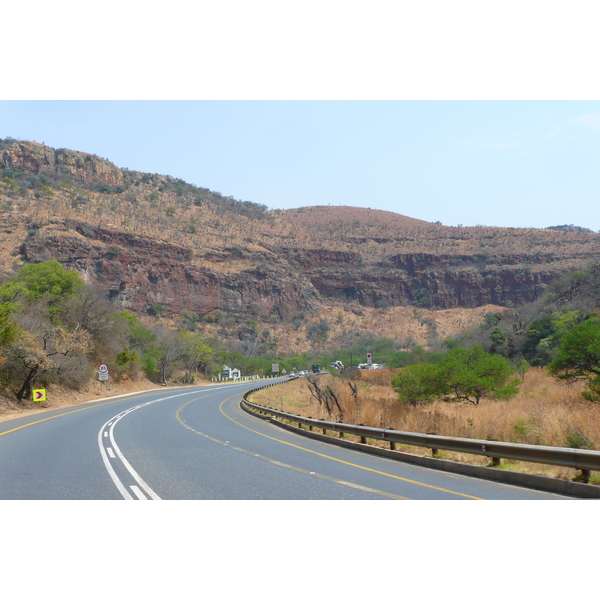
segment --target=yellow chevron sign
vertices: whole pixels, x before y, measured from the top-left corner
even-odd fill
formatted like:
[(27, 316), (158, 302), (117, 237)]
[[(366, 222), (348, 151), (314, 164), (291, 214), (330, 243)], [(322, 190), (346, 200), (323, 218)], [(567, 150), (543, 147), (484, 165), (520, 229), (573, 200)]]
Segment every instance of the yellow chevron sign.
[(33, 390), (33, 401), (45, 401), (46, 399), (46, 390), (44, 389), (36, 389), (38, 390)]

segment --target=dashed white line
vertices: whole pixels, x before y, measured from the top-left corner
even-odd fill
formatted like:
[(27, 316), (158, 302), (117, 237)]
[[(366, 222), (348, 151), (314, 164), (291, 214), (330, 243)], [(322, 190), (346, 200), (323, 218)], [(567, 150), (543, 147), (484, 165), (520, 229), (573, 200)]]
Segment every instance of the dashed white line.
[(134, 485), (130, 485), (130, 487), (131, 489), (138, 498), (138, 499), (143, 500), (147, 500), (147, 499), (138, 487)]
[[(138, 484), (140, 486), (132, 485), (128, 485), (138, 499), (149, 499), (141, 492), (141, 487), (151, 499), (158, 500), (162, 500), (146, 483), (129, 463), (120, 450), (114, 438), (113, 430), (116, 424), (125, 416), (138, 409), (168, 399), (198, 393), (198, 390), (191, 392), (187, 392), (183, 394), (178, 394), (143, 403), (128, 409), (114, 416), (101, 427), (98, 434), (98, 442), (101, 455), (106, 469), (113, 482), (125, 500), (135, 500), (115, 471), (110, 462), (108, 457), (115, 459), (118, 457), (123, 465)], [(109, 437), (112, 447), (105, 447), (103, 443), (103, 437)]]

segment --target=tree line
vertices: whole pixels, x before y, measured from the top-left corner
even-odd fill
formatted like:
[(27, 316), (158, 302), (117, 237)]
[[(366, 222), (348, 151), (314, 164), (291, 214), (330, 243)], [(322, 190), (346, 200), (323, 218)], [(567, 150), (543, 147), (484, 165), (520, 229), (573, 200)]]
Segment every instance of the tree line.
[(272, 364), (268, 359), (252, 359), (230, 351), (217, 340), (206, 338), (199, 332), (167, 328), (158, 322), (148, 327), (135, 315), (123, 310), (116, 310), (107, 300), (104, 292), (86, 285), (76, 271), (65, 270), (56, 259), (40, 263), (24, 265), (16, 274), (0, 286), (0, 390), (8, 393), (21, 403), (31, 397), (33, 389), (55, 383), (74, 389), (84, 386), (93, 378), (100, 363), (108, 364), (112, 378), (145, 376), (156, 383), (165, 383), (174, 376), (180, 383), (193, 383), (198, 376), (204, 378), (218, 375), (224, 363), (261, 374), (270, 373)]
[(401, 400), (412, 404), (425, 403), (440, 398), (449, 401), (461, 400), (478, 404), (482, 398), (508, 399), (516, 395), (520, 379), (531, 366), (543, 367), (555, 378), (565, 381), (585, 381), (584, 399), (600, 403), (600, 320), (598, 306), (600, 287), (600, 265), (592, 265), (583, 271), (564, 276), (552, 283), (538, 301), (520, 308), (486, 315), (482, 323), (463, 332), (454, 339), (443, 340), (446, 350), (435, 352), (406, 352), (407, 366), (391, 381)]
[(591, 401), (600, 401), (600, 321), (596, 307), (600, 278), (600, 269), (596, 267), (557, 281), (539, 301), (533, 305), (486, 316), (481, 324), (465, 331), (454, 339), (441, 340), (435, 348), (427, 350), (418, 345), (399, 350), (397, 341), (390, 339), (362, 339), (343, 351), (323, 350), (317, 354), (281, 358), (270, 354), (269, 336), (257, 337), (257, 323), (248, 321), (248, 330), (260, 343), (261, 353), (236, 351), (221, 340), (204, 336), (182, 318), (179, 329), (166, 328), (158, 321), (147, 327), (135, 314), (113, 308), (102, 291), (86, 285), (75, 271), (66, 270), (55, 260), (25, 265), (0, 286), (0, 390), (11, 393), (20, 403), (30, 397), (33, 389), (55, 383), (76, 389), (89, 383), (100, 363), (108, 363), (112, 378), (145, 376), (156, 383), (166, 383), (174, 378), (181, 383), (192, 383), (198, 378), (216, 377), (224, 364), (240, 369), (244, 375), (270, 375), (274, 361), (279, 364), (280, 373), (309, 369), (313, 363), (327, 368), (335, 359), (347, 365), (364, 361), (367, 352), (373, 352), (376, 360), (392, 368), (403, 367), (392, 383), (402, 401), (414, 404), (432, 401), (437, 398), (478, 403), (484, 398), (508, 399), (516, 394), (520, 380), (530, 366), (543, 366), (558, 379), (586, 381), (584, 397)]

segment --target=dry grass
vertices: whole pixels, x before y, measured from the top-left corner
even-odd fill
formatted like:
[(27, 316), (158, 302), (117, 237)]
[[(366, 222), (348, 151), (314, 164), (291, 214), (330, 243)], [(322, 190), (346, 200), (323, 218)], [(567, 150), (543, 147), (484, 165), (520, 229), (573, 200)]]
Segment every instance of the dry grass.
[[(509, 401), (483, 400), (480, 405), (438, 402), (423, 406), (414, 407), (398, 402), (390, 383), (395, 371), (362, 371), (360, 379), (356, 381), (358, 393), (355, 399), (347, 380), (329, 375), (319, 377), (319, 386), (329, 386), (340, 400), (342, 414), (328, 414), (309, 393), (306, 380), (300, 379), (253, 394), (251, 400), (256, 403), (302, 416), (328, 420), (338, 418), (347, 423), (422, 433), (434, 433), (439, 435), (563, 447), (569, 445), (568, 438), (577, 439), (583, 445), (588, 442), (600, 450), (600, 405), (593, 404), (581, 398), (581, 385), (566, 385), (556, 381), (539, 368), (535, 368), (526, 374), (518, 396)], [(578, 474), (573, 470), (503, 460), (503, 468), (524, 472), (572, 479)], [(440, 458), (487, 466), (488, 458), (455, 453), (439, 453)], [(397, 449), (415, 454), (431, 456), (430, 450), (407, 447)]]
[(90, 381), (87, 386), (78, 391), (68, 389), (58, 386), (52, 385), (47, 388), (47, 400), (43, 403), (26, 400), (21, 404), (16, 403), (8, 397), (0, 394), (0, 422), (8, 421), (22, 417), (43, 413), (49, 410), (59, 409), (127, 394), (162, 388), (156, 384), (144, 379), (133, 381), (124, 377), (120, 382), (111, 381), (107, 390), (101, 386), (98, 381)]
[[(123, 193), (103, 194), (72, 184), (59, 183), (46, 188), (43, 194), (19, 188), (12, 180), (0, 180), (0, 206), (4, 217), (13, 218), (22, 223), (29, 219), (41, 223), (51, 218), (72, 218), (102, 227), (113, 227), (167, 241), (174, 241), (194, 250), (194, 262), (210, 263), (215, 250), (235, 248), (259, 250), (269, 256), (271, 246), (299, 249), (319, 249), (360, 254), (365, 262), (376, 264), (383, 258), (401, 254), (419, 254), (445, 256), (476, 256), (486, 260), (515, 254), (536, 257), (528, 268), (547, 270), (551, 264), (538, 258), (554, 254), (579, 266), (584, 255), (596, 255), (600, 246), (600, 237), (589, 233), (558, 231), (543, 229), (484, 227), (455, 227), (438, 225), (389, 212), (357, 207), (317, 206), (296, 209), (268, 211), (263, 219), (252, 219), (225, 209), (217, 203), (206, 201), (198, 204), (197, 198), (189, 193), (179, 194), (172, 190), (167, 176), (153, 175), (151, 181), (142, 182), (143, 173), (128, 171), (124, 177), (128, 182)], [(216, 265), (220, 269), (226, 268), (217, 251)]]

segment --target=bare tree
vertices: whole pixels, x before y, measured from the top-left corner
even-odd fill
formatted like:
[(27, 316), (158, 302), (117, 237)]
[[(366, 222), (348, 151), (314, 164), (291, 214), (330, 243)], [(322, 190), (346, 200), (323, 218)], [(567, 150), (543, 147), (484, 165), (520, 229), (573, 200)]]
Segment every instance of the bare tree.
[(20, 386), (15, 392), (17, 398), (20, 402), (31, 393), (34, 385), (42, 378), (72, 384), (82, 380), (88, 369), (87, 355), (91, 348), (91, 335), (81, 328), (71, 331), (48, 320), (42, 313), (36, 311), (32, 313), (27, 313), (17, 316), (21, 328), (16, 339), (7, 350), (6, 355), (8, 365), (13, 382)]
[(319, 385), (316, 377), (308, 377), (307, 380), (308, 389), (312, 396), (316, 399), (320, 406), (324, 406), (329, 416), (331, 416), (333, 412), (333, 406), (335, 405), (339, 412), (340, 417), (344, 414), (335, 392), (329, 387), (322, 389)]

